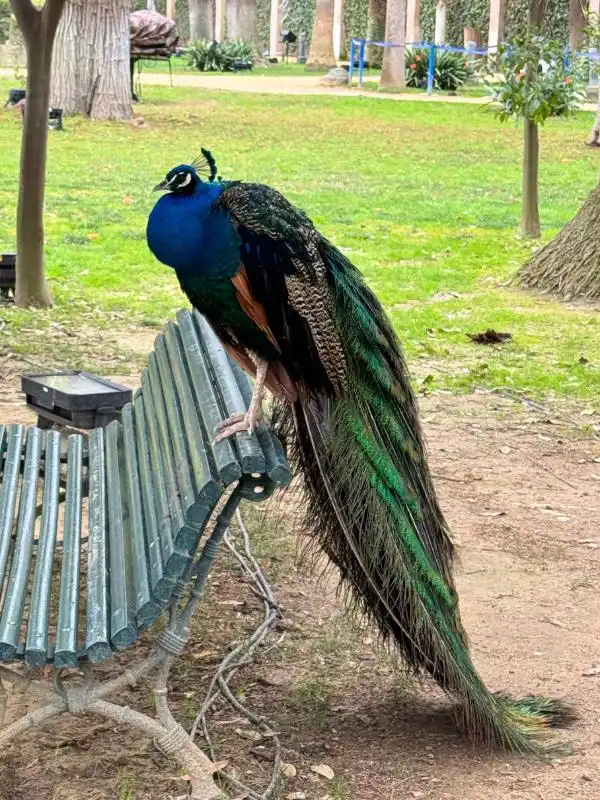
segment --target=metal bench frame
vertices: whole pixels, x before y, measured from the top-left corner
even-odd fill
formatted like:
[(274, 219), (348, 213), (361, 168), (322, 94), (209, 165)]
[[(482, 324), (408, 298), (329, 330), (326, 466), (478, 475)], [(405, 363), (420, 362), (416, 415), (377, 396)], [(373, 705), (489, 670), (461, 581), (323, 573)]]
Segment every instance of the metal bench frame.
[[(278, 484), (287, 484), (291, 476), (284, 456), (277, 443), (263, 425), (256, 435), (238, 434), (237, 443), (227, 445), (228, 459), (223, 460), (223, 448), (218, 451), (222, 469), (218, 472), (217, 456), (209, 458), (211, 474), (220, 476), (219, 492), (224, 501), (214, 519), (214, 513), (202, 520), (198, 515), (198, 495), (185, 503), (182, 496), (173, 515), (183, 524), (181, 531), (190, 543), (185, 551), (189, 557), (184, 569), (173, 581), (168, 601), (159, 610), (152, 599), (144, 605), (138, 603), (136, 621), (133, 627), (115, 627), (116, 633), (105, 641), (98, 641), (93, 611), (94, 595), (87, 597), (88, 606), (86, 644), (73, 653), (72, 642), (82, 640), (82, 632), (77, 633), (77, 621), (74, 618), (75, 634), (68, 649), (58, 646), (64, 632), (57, 631), (55, 648), (47, 644), (47, 632), (43, 651), (27, 646), (30, 641), (36, 642), (35, 614), (29, 614), (27, 640), (16, 649), (6, 646), (6, 607), (19, 550), (20, 530), (13, 534), (13, 559), (10, 582), (0, 574), (0, 599), (5, 600), (0, 623), (0, 751), (18, 735), (62, 713), (95, 713), (137, 729), (150, 736), (161, 750), (177, 760), (189, 775), (191, 796), (195, 800), (214, 800), (225, 796), (215, 781), (216, 766), (190, 738), (185, 729), (175, 720), (168, 705), (167, 682), (174, 659), (185, 652), (191, 620), (201, 600), (209, 572), (237, 507), (242, 499), (259, 500), (269, 495)], [(169, 379), (179, 384), (171, 387), (180, 398), (180, 414), (190, 413), (190, 398), (196, 397), (195, 407), (202, 418), (204, 449), (208, 450), (207, 440), (209, 427), (214, 421), (215, 407), (208, 413), (202, 405), (203, 392), (198, 392), (197, 375), (192, 365), (198, 353), (190, 355), (187, 369), (182, 372), (178, 354), (173, 348), (174, 327), (172, 323), (158, 339), (156, 348), (133, 404), (123, 409), (123, 424), (114, 421), (107, 428), (91, 431), (89, 441), (90, 451), (104, 441), (107, 453), (111, 453), (109, 442), (119, 435), (122, 447), (136, 449), (136, 443), (132, 437), (131, 416), (137, 414), (144, 420), (141, 396), (148, 385), (156, 384), (156, 360), (164, 359), (169, 351), (173, 374)], [(119, 676), (99, 681), (94, 673), (94, 663), (111, 658), (113, 651), (129, 648), (144, 629), (160, 617), (167, 617), (166, 625), (157, 635), (148, 654), (140, 660), (127, 666)], [(227, 357), (202, 319), (181, 311), (178, 317), (180, 330), (185, 330), (192, 323), (207, 347), (202, 370), (208, 364), (213, 369), (228, 369), (238, 387), (237, 403), (247, 407), (251, 392)], [(151, 675), (156, 716), (153, 717), (107, 699)], [(8, 696), (3, 682), (13, 685), (18, 691), (35, 698), (39, 705), (10, 724), (4, 726)], [(60, 452), (60, 433), (54, 432), (44, 433), (34, 428), (32, 442), (45, 435), (47, 449), (52, 445), (55, 452)], [(37, 543), (36, 574), (38, 561), (51, 574), (48, 559), (53, 560), (53, 550), (45, 557), (41, 535)], [(35, 676), (32, 667), (52, 666), (52, 683)], [(88, 551), (93, 551), (98, 534), (91, 509)], [(82, 450), (83, 437), (78, 435), (68, 438), (68, 452)], [(90, 457), (88, 474), (91, 497), (97, 477)], [(69, 526), (67, 509), (62, 563), (69, 558), (67, 539)], [(231, 412), (230, 400), (222, 394), (220, 412), (222, 417)], [(262, 450), (265, 455), (262, 474), (256, 474), (256, 454)], [(133, 523), (142, 524), (143, 518), (130, 501)], [(19, 658), (24, 658), (26, 668), (2, 665)], [(180, 340), (180, 356), (187, 359), (186, 340), (184, 335)], [(28, 466), (26, 454), (21, 467), (24, 488)], [(210, 520), (214, 520), (211, 531), (200, 540)], [(106, 481), (110, 482), (111, 464), (106, 463)], [(74, 493), (80, 498), (82, 481), (79, 473), (79, 485)], [(74, 539), (80, 549), (83, 542), (80, 535)], [(175, 476), (180, 495), (182, 478)], [(227, 496), (224, 491), (228, 484), (234, 487)], [(94, 464), (103, 464), (103, 458), (96, 457)], [(0, 546), (2, 542), (2, 522), (0, 518)], [(201, 385), (213, 392), (209, 382)], [(177, 448), (173, 471), (177, 471)], [(63, 585), (61, 572), (61, 618)], [(135, 481), (141, 481), (133, 466)], [(87, 552), (90, 565), (94, 553)], [(231, 461), (231, 452), (236, 455), (237, 461)], [(35, 597), (35, 578), (31, 598)], [(67, 499), (70, 478), (67, 474)], [(107, 572), (106, 581), (110, 587), (110, 576)], [(196, 491), (202, 487), (196, 481)]]

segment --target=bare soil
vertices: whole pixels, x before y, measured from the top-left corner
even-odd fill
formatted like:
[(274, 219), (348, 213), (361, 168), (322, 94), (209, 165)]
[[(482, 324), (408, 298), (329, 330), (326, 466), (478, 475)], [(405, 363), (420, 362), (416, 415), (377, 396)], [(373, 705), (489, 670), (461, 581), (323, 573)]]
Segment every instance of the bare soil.
[[(453, 725), (452, 704), (433, 685), (412, 686), (378, 645), (371, 628), (346, 619), (331, 576), (316, 581), (294, 564), (295, 542), (275, 507), (262, 518), (250, 515), (256, 550), (286, 612), (284, 640), (236, 678), (233, 686), (249, 706), (267, 715), (281, 735), (285, 761), (296, 766), (298, 776), (283, 783), (280, 798), (296, 795), (311, 800), (557, 800), (568, 798), (600, 799), (600, 675), (585, 675), (600, 662), (600, 443), (563, 418), (489, 394), (460, 398), (437, 393), (421, 402), (437, 486), (457, 541), (461, 562), (457, 571), (463, 617), (478, 665), (490, 688), (518, 695), (538, 693), (562, 697), (574, 706), (580, 718), (564, 738), (571, 740), (573, 753), (549, 764), (485, 751), (468, 744)], [(181, 797), (187, 787), (176, 766), (139, 735), (98, 718), (64, 716), (18, 739), (0, 758), (0, 796), (1, 800), (149, 799)], [(178, 718), (189, 726), (201, 701), (212, 670), (234, 640), (252, 628), (260, 607), (239, 577), (235, 566), (224, 553), (213, 575), (203, 609), (196, 617), (189, 656), (179, 661), (171, 679), (171, 700)], [(269, 745), (242, 739), (235, 731), (245, 723), (220, 705), (211, 721), (220, 758), (253, 785), (267, 782)], [(7, 380), (5, 371), (0, 398), (0, 420), (31, 422), (18, 394), (16, 372)], [(119, 697), (122, 702), (149, 710), (150, 693), (144, 685)], [(102, 668), (109, 675), (149, 646), (146, 641)], [(332, 782), (310, 771), (317, 764), (328, 764), (336, 773)], [(23, 698), (13, 693), (10, 700), (11, 718), (24, 712)]]

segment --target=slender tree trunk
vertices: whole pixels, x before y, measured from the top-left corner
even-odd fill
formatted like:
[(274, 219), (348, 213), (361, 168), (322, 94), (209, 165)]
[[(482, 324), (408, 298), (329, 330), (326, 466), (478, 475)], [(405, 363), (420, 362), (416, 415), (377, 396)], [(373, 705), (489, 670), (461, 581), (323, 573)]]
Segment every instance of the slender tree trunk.
[[(369, 0), (368, 5), (367, 35), (367, 40), (376, 41), (384, 41), (385, 35), (386, 0)], [(367, 59), (370, 66), (381, 66), (383, 59), (384, 50), (380, 47), (369, 46), (367, 49)]]
[(212, 6), (211, 0), (188, 0), (190, 32), (191, 41), (196, 41), (200, 39), (212, 40), (214, 36), (214, 32)]
[(529, 0), (528, 15), (528, 26), (538, 29), (541, 29), (545, 14), (547, 0)]
[(523, 171), (523, 191), (521, 225), (521, 231), (524, 236), (535, 238), (540, 237), (540, 224), (538, 202), (538, 176), (539, 154), (538, 126), (525, 119), (524, 124), (524, 148)]
[(446, 26), (447, 6), (445, 0), (437, 0), (436, 4), (435, 21), (435, 26), (434, 43), (442, 45), (446, 43)]
[(337, 64), (333, 49), (333, 20), (334, 4), (333, 0), (317, 0), (310, 49), (306, 64), (306, 71), (335, 68)]
[(52, 104), (62, 108), (66, 114), (81, 113), (96, 119), (129, 119), (132, 115), (130, 78), (130, 0), (67, 0), (65, 12), (57, 33), (52, 78)]
[(65, 0), (47, 0), (42, 9), (37, 9), (27, 0), (11, 0), (12, 8), (24, 37), (27, 55), (27, 90), (21, 152), (19, 191), (17, 214), (17, 264), (15, 302), (20, 307), (38, 306), (47, 307), (53, 303), (44, 273), (44, 229), (43, 220), (48, 130), (48, 117), (50, 86), (50, 76), (53, 42)]
[(586, 19), (587, 3), (583, 0), (570, 0), (569, 7), (569, 45), (572, 51), (577, 51), (583, 42)]
[(256, 43), (258, 42), (257, 15), (257, 11), (256, 0), (227, 0), (226, 7), (226, 25), (227, 39), (232, 40), (241, 40)]
[(387, 42), (395, 44), (397, 46), (386, 48), (384, 53), (382, 73), (380, 85), (380, 89), (391, 89), (399, 92), (405, 88), (405, 51), (407, 8), (407, 0), (388, 0), (387, 4), (385, 37)]

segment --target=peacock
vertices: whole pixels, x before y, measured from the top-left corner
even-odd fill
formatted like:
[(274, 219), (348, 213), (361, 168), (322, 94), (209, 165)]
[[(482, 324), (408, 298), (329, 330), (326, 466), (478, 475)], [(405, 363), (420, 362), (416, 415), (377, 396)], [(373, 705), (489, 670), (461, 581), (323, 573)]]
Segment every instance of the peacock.
[(416, 402), (399, 342), (381, 304), (350, 260), (317, 230), (307, 215), (267, 185), (220, 179), (211, 151), (203, 149), (198, 160), (172, 168), (154, 190), (164, 192), (150, 213), (147, 226), (148, 247), (159, 261), (174, 269), (182, 289), (194, 307), (205, 316), (228, 351), (256, 379), (248, 412), (229, 419), (215, 432), (215, 441), (251, 432), (260, 418), (265, 387), (276, 397), (279, 429), (285, 434), (293, 463), (303, 475), (307, 497), (306, 529), (337, 568), (352, 605), (375, 621), (384, 640), (394, 644), (411, 672), (430, 675), (442, 689), (459, 701), (460, 724), (474, 740), (526, 754), (546, 755), (554, 747), (548, 729), (568, 724), (573, 716), (563, 702), (533, 695), (518, 701), (489, 692), (474, 666), (460, 615), (452, 571), (454, 547), (432, 483)]

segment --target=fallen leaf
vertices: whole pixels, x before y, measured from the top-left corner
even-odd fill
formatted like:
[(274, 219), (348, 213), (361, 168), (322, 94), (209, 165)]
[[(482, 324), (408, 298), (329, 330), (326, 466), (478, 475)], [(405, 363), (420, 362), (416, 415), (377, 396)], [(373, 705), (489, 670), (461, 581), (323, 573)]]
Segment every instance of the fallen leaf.
[(297, 771), (296, 767), (292, 764), (288, 763), (281, 764), (281, 771), (284, 776), (289, 779), (294, 779), (297, 775)]
[(468, 333), (465, 335), (475, 343), (480, 344), (497, 344), (505, 342), (513, 338), (511, 333), (502, 333), (490, 328), (483, 332), (472, 334)]
[(99, 238), (99, 234), (94, 232), (91, 232), (87, 234), (87, 238), (91, 241), (96, 240)]
[(240, 728), (236, 728), (235, 731), (236, 734), (241, 737), (253, 741), (259, 741), (263, 738), (261, 734), (257, 731), (251, 729), (247, 730), (244, 730)]
[(133, 197), (127, 195), (123, 197), (123, 203), (128, 206), (132, 205), (133, 201), (134, 203)]
[(335, 776), (333, 769), (329, 766), (325, 764), (321, 764), (317, 765), (313, 765), (310, 767), (311, 771), (329, 780), (333, 780)]
[(293, 792), (286, 795), (286, 800), (306, 800), (307, 796), (304, 792)]

